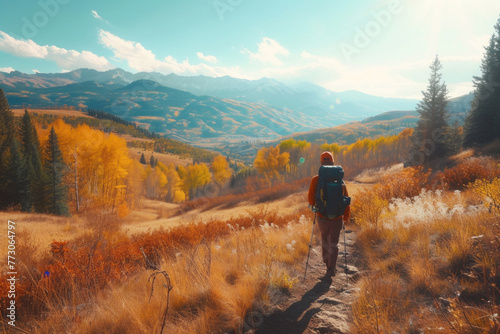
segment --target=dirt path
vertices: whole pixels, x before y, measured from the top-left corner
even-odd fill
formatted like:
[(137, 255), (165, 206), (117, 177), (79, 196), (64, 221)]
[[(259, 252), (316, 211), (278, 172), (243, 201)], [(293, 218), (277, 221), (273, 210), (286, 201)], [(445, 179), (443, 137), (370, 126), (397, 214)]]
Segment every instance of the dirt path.
[(351, 304), (354, 300), (357, 290), (355, 283), (359, 276), (358, 269), (355, 264), (354, 251), (352, 247), (355, 234), (347, 228), (346, 237), (348, 270), (347, 278), (343, 268), (345, 264), (343, 234), (339, 244), (340, 252), (337, 267), (337, 275), (333, 279), (331, 283), (320, 280), (326, 270), (321, 258), (321, 245), (316, 245), (311, 251), (306, 281), (298, 283), (293, 289), (290, 297), (278, 305), (276, 310), (265, 317), (261, 325), (248, 333), (264, 334), (271, 333), (350, 333), (350, 326), (352, 322), (351, 311)]

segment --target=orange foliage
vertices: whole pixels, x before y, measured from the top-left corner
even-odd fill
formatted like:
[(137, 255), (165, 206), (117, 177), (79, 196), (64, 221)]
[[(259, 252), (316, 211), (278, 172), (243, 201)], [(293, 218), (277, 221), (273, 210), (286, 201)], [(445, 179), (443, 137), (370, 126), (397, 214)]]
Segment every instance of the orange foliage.
[(463, 190), (468, 184), (480, 179), (492, 179), (495, 177), (500, 175), (500, 172), (496, 166), (493, 159), (485, 157), (478, 157), (466, 159), (457, 165), (451, 168), (445, 168), (445, 170), (436, 174), (435, 178), (439, 184), (441, 184), (444, 189), (451, 190)]
[(422, 189), (428, 187), (430, 171), (424, 171), (422, 167), (409, 167), (403, 169), (397, 173), (387, 175), (383, 177), (380, 183), (375, 186), (375, 189), (377, 193), (382, 199), (389, 200), (393, 198), (402, 198), (413, 197), (419, 195)]
[(70, 199), (76, 210), (98, 207), (112, 210), (124, 202), (126, 198), (126, 180), (129, 173), (129, 168), (131, 161), (128, 155), (128, 149), (124, 140), (113, 134), (106, 135), (103, 131), (93, 129), (84, 124), (74, 128), (58, 118), (52, 125), (57, 134), (64, 160), (69, 169), (65, 182), (70, 185)]
[(217, 156), (213, 159), (211, 164), (211, 168), (215, 182), (220, 185), (224, 185), (229, 179), (231, 176), (231, 170), (227, 160), (224, 156), (220, 155), (218, 156)]
[[(228, 221), (219, 220), (206, 223), (192, 223), (167, 230), (154, 231), (131, 237), (119, 232), (100, 231), (89, 233), (71, 241), (53, 241), (50, 246), (50, 252), (44, 258), (37, 260), (31, 258), (30, 266), (20, 268), (17, 283), (16, 306), (23, 310), (19, 315), (19, 320), (39, 317), (50, 307), (63, 307), (70, 303), (77, 305), (93, 299), (99, 291), (111, 284), (117, 283), (144, 269), (146, 265), (141, 251), (142, 249), (152, 263), (159, 264), (160, 260), (175, 256), (178, 251), (194, 247), (204, 239), (210, 241), (226, 236), (243, 228), (250, 229), (269, 222), (278, 227), (286, 227), (297, 215), (280, 216), (275, 212), (261, 210), (246, 217), (235, 218)], [(8, 291), (5, 273), (0, 277), (0, 290)], [(0, 306), (9, 302), (6, 292), (0, 296)]]
[(286, 172), (286, 167), (290, 160), (290, 154), (287, 152), (280, 153), (280, 146), (275, 147), (263, 148), (257, 152), (257, 155), (254, 161), (254, 166), (257, 170), (257, 171), (263, 175), (271, 181), (280, 180), (282, 175)]

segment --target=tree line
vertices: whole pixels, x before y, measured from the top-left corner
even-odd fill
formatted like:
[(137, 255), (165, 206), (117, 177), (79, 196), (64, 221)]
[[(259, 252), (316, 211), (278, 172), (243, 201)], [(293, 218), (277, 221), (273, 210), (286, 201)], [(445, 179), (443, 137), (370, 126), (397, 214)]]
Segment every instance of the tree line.
[(28, 112), (26, 110), (19, 123), (15, 118), (9, 106), (3, 90), (0, 90), (0, 209), (18, 208), (24, 211), (32, 211), (64, 215), (70, 214), (67, 203), (67, 188), (63, 181), (64, 162), (57, 135), (52, 127), (47, 137), (41, 144), (35, 127)]

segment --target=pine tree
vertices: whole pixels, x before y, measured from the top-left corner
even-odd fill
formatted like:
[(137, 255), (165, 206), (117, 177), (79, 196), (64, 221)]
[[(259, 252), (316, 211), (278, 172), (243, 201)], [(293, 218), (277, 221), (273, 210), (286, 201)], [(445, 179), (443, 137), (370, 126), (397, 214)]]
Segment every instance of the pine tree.
[(444, 82), (441, 84), (441, 75), (440, 71), (442, 67), (437, 55), (430, 67), (431, 74), (427, 91), (422, 91), (423, 99), (417, 104), (417, 112), (421, 115), (412, 137), (412, 146), (409, 163), (412, 165), (426, 165), (435, 159), (447, 156), (450, 152), (446, 138), (449, 131), (449, 127), (447, 123), (448, 115), (446, 108), (447, 102), (447, 88)]
[(464, 128), (465, 135), (464, 142), (464, 147), (475, 147), (482, 146), (500, 138), (500, 18), (495, 26), (495, 31), (491, 38), (488, 46), (486, 47), (481, 66), (482, 77), (474, 77), (475, 93), (471, 108), (467, 116)]
[(27, 175), (29, 183), (29, 206), (30, 210), (33, 205), (36, 212), (43, 212), (46, 206), (45, 195), (45, 175), (44, 175), (41, 161), (40, 146), (36, 130), (31, 120), (32, 119), (26, 109), (21, 121), (21, 125), (19, 130), (21, 142), (21, 151), (26, 161)]
[(154, 155), (151, 155), (150, 160), (150, 166), (153, 168), (156, 166), (155, 161)]
[[(16, 131), (14, 117), (4, 93), (2, 89), (0, 89), (0, 208), (5, 208), (13, 204), (13, 199), (10, 193), (9, 184), (12, 184), (10, 178), (12, 173), (13, 163), (16, 164), (21, 162), (21, 158), (18, 151), (19, 145), (14, 143), (15, 135)], [(12, 150), (18, 150), (15, 152)], [(14, 161), (11, 159), (15, 158)]]
[(9, 149), (10, 155), (6, 171), (7, 179), (5, 189), (8, 196), (6, 199), (7, 206), (15, 206), (20, 205), (22, 211), (31, 211), (31, 206), (29, 196), (29, 182), (26, 161), (20, 152), (18, 139), (13, 138), (11, 146)]
[(45, 167), (48, 184), (47, 198), (48, 212), (59, 215), (69, 215), (67, 188), (63, 183), (63, 176), (65, 165), (54, 128), (51, 128), (46, 150), (46, 154), (47, 158), (45, 162)]
[(144, 153), (142, 153), (140, 158), (140, 162), (141, 164), (146, 165), (146, 162), (145, 158)]

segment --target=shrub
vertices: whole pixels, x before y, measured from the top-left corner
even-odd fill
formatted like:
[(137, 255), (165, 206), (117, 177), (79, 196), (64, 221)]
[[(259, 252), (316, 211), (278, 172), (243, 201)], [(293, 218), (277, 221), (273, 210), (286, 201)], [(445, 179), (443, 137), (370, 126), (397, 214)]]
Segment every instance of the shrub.
[(383, 177), (380, 184), (376, 185), (375, 189), (377, 194), (385, 200), (390, 200), (393, 198), (404, 198), (417, 196), (421, 191), (422, 188), (426, 188), (428, 185), (430, 171), (424, 171), (422, 167), (408, 167), (399, 172), (387, 175)]
[(436, 174), (434, 178), (441, 185), (443, 189), (452, 190), (462, 190), (470, 183), (480, 179), (491, 179), (499, 174), (498, 168), (496, 167), (493, 159), (486, 157), (473, 157), (465, 160), (453, 167), (449, 168), (445, 168), (445, 170)]
[(481, 179), (477, 180), (473, 183), (469, 184), (468, 187), (471, 188), (474, 193), (484, 200), (486, 205), (489, 209), (490, 212), (494, 211), (498, 215), (500, 215), (500, 178), (496, 178), (492, 180)]

